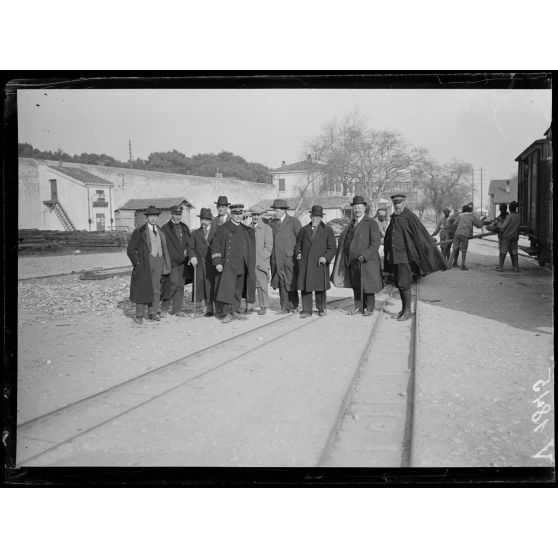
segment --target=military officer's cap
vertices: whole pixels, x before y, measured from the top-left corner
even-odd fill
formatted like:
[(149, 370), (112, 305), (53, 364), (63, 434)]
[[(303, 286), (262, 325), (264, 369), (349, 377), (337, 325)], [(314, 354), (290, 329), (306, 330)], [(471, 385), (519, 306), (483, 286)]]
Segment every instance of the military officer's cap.
[(406, 200), (406, 196), (403, 194), (394, 194), (392, 195), (391, 196), (391, 200), (394, 202), (399, 202), (404, 201)]
[(242, 204), (232, 204), (234, 205), (230, 205), (230, 209), (231, 213), (236, 214), (243, 214), (244, 212), (244, 205)]
[(170, 208), (171, 213), (174, 214), (182, 214), (183, 210), (182, 206), (180, 205), (175, 205)]

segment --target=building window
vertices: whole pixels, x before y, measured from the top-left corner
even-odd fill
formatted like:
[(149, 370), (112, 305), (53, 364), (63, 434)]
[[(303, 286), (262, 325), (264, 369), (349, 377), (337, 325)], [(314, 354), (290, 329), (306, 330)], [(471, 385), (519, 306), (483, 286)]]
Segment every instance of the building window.
[(279, 190), (280, 192), (284, 192), (285, 190), (285, 180), (284, 178), (280, 178), (279, 181)]

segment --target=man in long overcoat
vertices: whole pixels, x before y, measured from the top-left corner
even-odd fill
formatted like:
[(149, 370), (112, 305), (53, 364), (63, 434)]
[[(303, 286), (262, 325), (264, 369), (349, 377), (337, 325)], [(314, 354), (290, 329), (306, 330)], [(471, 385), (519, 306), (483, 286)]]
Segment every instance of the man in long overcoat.
[[(257, 315), (265, 315), (269, 304), (268, 286), (269, 280), (270, 257), (273, 249), (273, 233), (271, 227), (263, 222), (262, 216), (264, 212), (264, 208), (257, 206), (253, 206), (250, 210), (252, 218), (252, 225), (255, 235), (255, 243), (256, 255), (255, 266), (256, 290), (260, 307)], [(251, 305), (247, 304), (247, 313), (251, 312)]]
[(148, 220), (146, 224), (134, 230), (127, 247), (127, 254), (133, 266), (130, 287), (130, 301), (136, 304), (135, 322), (142, 325), (146, 303), (148, 307), (149, 319), (160, 321), (159, 313), (161, 277), (170, 273), (171, 269), (171, 264), (164, 232), (156, 223), (160, 211), (150, 205), (145, 214)]
[(411, 283), (414, 275), (423, 276), (436, 271), (447, 269), (445, 260), (439, 248), (433, 243), (432, 238), (418, 217), (406, 207), (406, 196), (402, 194), (395, 194), (391, 196), (394, 208), (384, 241), (384, 268), (386, 272), (393, 274), (394, 284), (399, 290), (402, 302), (402, 309), (396, 318), (400, 321), (411, 319)]
[(228, 323), (235, 319), (246, 319), (239, 311), (242, 296), (246, 299), (247, 303), (253, 303), (255, 298), (255, 240), (254, 229), (241, 223), (245, 207), (241, 204), (231, 205), (231, 220), (218, 228), (211, 243), (212, 262), (215, 268), (215, 300), (223, 304), (224, 318), (222, 323)]
[(210, 317), (214, 315), (214, 269), (211, 255), (210, 244), (217, 227), (211, 230), (211, 226), (213, 217), (209, 208), (202, 208), (199, 216), (201, 227), (193, 231), (187, 250), (190, 265), (196, 269), (196, 286), (195, 290), (196, 296), (194, 300), (194, 288), (192, 292), (192, 300), (194, 303), (204, 300), (205, 304), (205, 316)]
[(347, 313), (356, 314), (360, 313), (365, 316), (371, 315), (375, 307), (375, 294), (383, 289), (380, 258), (378, 251), (381, 241), (381, 234), (378, 224), (369, 216), (364, 213), (367, 203), (362, 196), (354, 196), (352, 204), (354, 217), (339, 239), (334, 267), (332, 275), (332, 282), (339, 287), (351, 287), (353, 290), (355, 307), (353, 311)]
[(279, 288), (281, 313), (287, 314), (296, 311), (299, 301), (298, 297), (295, 262), (295, 248), (298, 236), (302, 226), (298, 219), (287, 214), (288, 205), (285, 200), (275, 199), (272, 207), (275, 211), (276, 217), (269, 222), (274, 235), (274, 241), (271, 259), (271, 286), (275, 289)]
[(326, 291), (330, 288), (329, 265), (336, 252), (336, 244), (333, 229), (322, 222), (324, 215), (322, 205), (314, 205), (310, 211), (312, 221), (302, 228), (299, 233), (295, 250), (297, 262), (297, 285), (301, 293), (303, 311), (299, 316), (303, 319), (312, 315), (312, 292), (315, 292), (315, 301), (319, 316), (324, 316), (326, 309)]
[[(231, 220), (231, 215), (228, 210), (231, 204), (230, 204), (226, 195), (219, 195), (217, 201), (215, 202), (217, 213), (216, 217), (213, 220), (211, 226), (209, 235), (211, 240), (214, 236), (218, 228)], [(219, 318), (224, 316), (222, 305), (218, 300), (214, 300), (215, 314)], [(213, 285), (213, 291), (215, 291), (215, 285)], [(215, 281), (215, 275), (212, 280)]]
[(191, 234), (189, 227), (181, 221), (182, 215), (182, 207), (178, 205), (171, 207), (171, 219), (161, 228), (164, 233), (171, 262), (171, 271), (169, 275), (169, 287), (167, 296), (163, 298), (161, 305), (161, 310), (163, 317), (168, 312), (172, 302), (172, 314), (181, 317), (185, 315), (181, 311), (184, 294), (184, 288), (186, 281), (187, 246), (190, 240)]

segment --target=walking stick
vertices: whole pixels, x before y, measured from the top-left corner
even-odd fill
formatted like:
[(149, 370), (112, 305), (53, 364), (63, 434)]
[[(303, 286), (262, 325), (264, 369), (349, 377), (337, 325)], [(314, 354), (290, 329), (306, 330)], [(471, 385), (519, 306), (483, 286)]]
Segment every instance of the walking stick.
[(362, 263), (360, 260), (358, 263), (360, 271), (360, 309), (362, 313), (363, 317), (364, 315), (364, 278), (362, 275)]
[(196, 315), (197, 304), (196, 297), (197, 274), (197, 273), (197, 265), (192, 267), (194, 267), (194, 273), (193, 294), (194, 303), (193, 307), (193, 319), (195, 319)]

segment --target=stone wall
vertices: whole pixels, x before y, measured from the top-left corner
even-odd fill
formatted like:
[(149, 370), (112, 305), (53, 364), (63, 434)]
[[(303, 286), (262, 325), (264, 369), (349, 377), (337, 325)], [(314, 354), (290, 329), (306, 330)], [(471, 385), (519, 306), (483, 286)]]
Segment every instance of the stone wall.
[[(262, 199), (275, 197), (276, 188), (270, 184), (263, 184), (243, 181), (231, 178), (219, 178), (194, 176), (74, 163), (64, 163), (64, 167), (74, 167), (83, 169), (113, 183), (115, 187), (111, 189), (112, 207), (116, 210), (131, 198), (184, 197), (195, 207), (191, 212), (191, 227), (196, 229), (199, 225), (198, 215), (201, 207), (209, 207), (216, 214), (215, 202), (219, 195), (226, 195), (231, 203), (242, 203), (247, 207)], [(41, 184), (47, 179), (46, 166), (58, 167), (58, 162), (23, 158), (19, 158), (19, 201), (18, 206), (19, 228), (30, 228), (45, 229), (44, 210), (48, 211), (42, 202), (48, 188), (48, 184)], [(72, 212), (72, 207), (67, 207), (68, 214)]]

